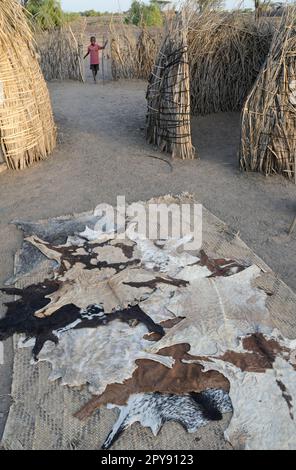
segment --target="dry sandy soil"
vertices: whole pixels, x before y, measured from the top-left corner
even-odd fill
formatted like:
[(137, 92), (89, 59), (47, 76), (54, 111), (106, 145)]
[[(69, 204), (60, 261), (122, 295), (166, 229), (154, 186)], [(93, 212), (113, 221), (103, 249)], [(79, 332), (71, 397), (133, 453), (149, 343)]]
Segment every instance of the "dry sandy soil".
[[(116, 203), (116, 195), (126, 195), (127, 203), (169, 193), (191, 192), (212, 212), (240, 233), (242, 239), (280, 275), (286, 283), (296, 290), (296, 232), (288, 238), (287, 231), (296, 212), (295, 185), (280, 177), (264, 177), (260, 175), (240, 173), (237, 163), (237, 150), (239, 139), (239, 117), (237, 113), (217, 114), (193, 119), (194, 143), (198, 150), (200, 160), (184, 162), (178, 161), (173, 162), (173, 172), (164, 161), (151, 159), (151, 155), (162, 156), (145, 142), (145, 83), (137, 81), (93, 85), (68, 82), (49, 84), (55, 116), (59, 129), (59, 144), (52, 158), (20, 173), (6, 171), (0, 175), (0, 285), (11, 275), (13, 268), (13, 257), (21, 242), (22, 236), (10, 222), (17, 218), (34, 220), (89, 210), (101, 202)], [(0, 367), (0, 436), (8, 409), (12, 354), (10, 341), (5, 346), (5, 365)]]

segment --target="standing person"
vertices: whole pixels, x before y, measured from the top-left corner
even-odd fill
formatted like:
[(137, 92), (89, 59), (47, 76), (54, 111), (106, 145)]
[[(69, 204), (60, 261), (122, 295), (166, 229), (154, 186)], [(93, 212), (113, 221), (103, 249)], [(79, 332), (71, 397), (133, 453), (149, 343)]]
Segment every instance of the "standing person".
[(84, 55), (84, 60), (89, 54), (90, 56), (90, 67), (91, 69), (93, 74), (94, 82), (96, 82), (96, 78), (99, 70), (99, 62), (100, 64), (99, 57), (99, 51), (105, 49), (106, 46), (108, 42), (108, 39), (103, 46), (101, 46), (96, 42), (96, 38), (97, 37), (93, 36), (90, 39), (90, 45), (88, 46), (88, 50), (85, 56)]

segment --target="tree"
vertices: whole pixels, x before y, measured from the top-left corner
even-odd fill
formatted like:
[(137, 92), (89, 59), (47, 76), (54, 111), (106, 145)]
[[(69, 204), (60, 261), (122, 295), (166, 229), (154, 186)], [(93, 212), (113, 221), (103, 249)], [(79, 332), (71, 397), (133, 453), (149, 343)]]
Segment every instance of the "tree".
[(131, 5), (131, 7), (126, 18), (126, 23), (131, 24), (144, 26), (161, 26), (163, 23), (163, 18), (160, 7), (155, 0), (151, 0), (149, 5), (147, 5), (141, 1), (134, 0)]
[(216, 10), (221, 9), (224, 5), (224, 0), (196, 0), (196, 2), (198, 6), (200, 12), (204, 12), (206, 10)]
[(99, 12), (92, 9), (93, 10), (88, 10), (81, 12), (81, 15), (87, 17), (93, 17), (100, 16), (103, 14)]
[(26, 7), (28, 11), (32, 16), (37, 25), (43, 29), (47, 30), (55, 27), (59, 27), (64, 23), (64, 18), (60, 0), (28, 0)]

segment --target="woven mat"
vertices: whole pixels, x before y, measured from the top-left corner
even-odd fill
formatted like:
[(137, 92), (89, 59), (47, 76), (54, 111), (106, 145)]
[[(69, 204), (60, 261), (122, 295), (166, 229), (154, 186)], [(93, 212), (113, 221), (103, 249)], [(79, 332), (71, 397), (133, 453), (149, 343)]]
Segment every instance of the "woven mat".
[[(99, 449), (116, 419), (117, 411), (101, 408), (91, 418), (83, 423), (72, 415), (87, 402), (90, 396), (85, 387), (79, 390), (61, 386), (58, 381), (51, 383), (48, 380), (50, 365), (43, 362), (31, 365), (31, 349), (17, 349), (18, 336), (14, 340), (15, 352), (14, 359), (12, 393), (13, 403), (10, 410), (2, 442), (5, 449), (43, 450), (64, 449)], [(204, 209), (203, 214), (203, 248), (209, 255), (215, 253), (215, 257), (228, 258), (249, 261), (259, 266), (264, 273), (258, 281), (258, 285), (274, 294), (268, 297), (268, 306), (275, 326), (288, 338), (296, 337), (296, 296), (246, 244), (221, 221)], [(212, 423), (193, 434), (189, 434), (177, 423), (166, 423), (158, 437), (154, 437), (150, 430), (143, 428), (136, 423), (113, 445), (112, 450), (133, 450), (137, 449), (158, 450), (231, 449), (230, 445), (224, 440), (224, 432), (232, 416), (225, 416), (223, 421)], [(44, 276), (40, 273), (26, 278), (24, 282), (18, 282), (18, 287), (42, 281)]]

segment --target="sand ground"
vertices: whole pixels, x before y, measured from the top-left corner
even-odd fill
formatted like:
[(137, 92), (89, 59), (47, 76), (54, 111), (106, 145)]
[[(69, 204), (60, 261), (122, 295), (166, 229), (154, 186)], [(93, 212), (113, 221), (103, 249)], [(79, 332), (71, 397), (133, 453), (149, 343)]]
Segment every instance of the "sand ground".
[[(95, 85), (70, 82), (54, 82), (49, 85), (57, 124), (59, 129), (59, 145), (51, 158), (19, 173), (7, 171), (0, 174), (0, 285), (12, 274), (15, 251), (20, 247), (22, 236), (10, 222), (17, 218), (35, 220), (89, 210), (101, 202), (116, 203), (116, 195), (125, 195), (128, 202), (147, 199), (153, 196), (186, 191), (192, 192), (208, 209), (240, 233), (241, 238), (277, 272), (287, 284), (296, 290), (296, 230), (289, 238), (287, 231), (296, 212), (296, 186), (282, 177), (266, 177), (256, 174), (246, 174), (239, 171), (237, 163), (237, 151), (239, 140), (239, 115), (235, 113), (222, 113), (193, 119), (194, 142), (202, 159), (194, 161), (173, 161), (173, 172), (164, 161), (151, 159), (150, 155), (163, 156), (145, 142), (145, 83), (140, 81), (130, 81)], [(11, 342), (5, 344), (5, 364), (0, 366), (0, 436), (8, 412), (12, 357)], [(0, 303), (5, 300), (3, 294)]]

